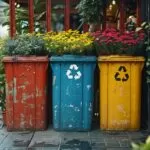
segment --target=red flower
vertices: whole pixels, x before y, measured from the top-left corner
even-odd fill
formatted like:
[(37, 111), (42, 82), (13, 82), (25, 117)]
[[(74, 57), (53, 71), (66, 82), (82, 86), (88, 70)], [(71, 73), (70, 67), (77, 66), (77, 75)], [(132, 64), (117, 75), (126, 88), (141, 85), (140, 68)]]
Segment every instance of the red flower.
[(102, 32), (98, 31), (92, 34), (93, 38), (94, 36), (95, 41), (99, 46), (98, 48), (97, 46), (98, 52), (102, 51), (104, 54), (106, 50), (107, 53), (116, 53), (114, 54), (120, 53), (124, 53), (124, 52), (132, 49), (138, 50), (138, 46), (142, 43), (144, 43), (144, 39), (145, 35), (143, 32), (137, 32), (131, 31), (133, 32), (127, 32), (121, 33), (117, 30), (112, 28), (108, 29), (106, 29), (106, 30)]

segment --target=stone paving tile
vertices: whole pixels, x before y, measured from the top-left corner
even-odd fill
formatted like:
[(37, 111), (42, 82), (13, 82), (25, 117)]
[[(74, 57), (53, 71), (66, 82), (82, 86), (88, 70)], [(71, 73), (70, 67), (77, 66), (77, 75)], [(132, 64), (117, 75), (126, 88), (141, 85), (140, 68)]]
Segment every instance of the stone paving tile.
[(106, 145), (103, 141), (103, 143), (94, 143), (90, 144), (93, 146), (91, 147), (101, 147), (99, 148), (103, 147), (102, 148), (106, 147)]
[(34, 147), (33, 148), (29, 148), (26, 150), (59, 150), (59, 147)]
[(106, 148), (106, 150), (133, 150), (130, 148)]
[(64, 144), (61, 144), (60, 149), (61, 150), (92, 150), (91, 144), (87, 141), (73, 140), (69, 141)]
[(120, 143), (118, 142), (107, 142), (106, 145), (106, 147), (112, 148), (116, 147), (116, 148), (120, 147)]
[(138, 143), (138, 142), (145, 141), (145, 139), (148, 135), (146, 131), (142, 132), (113, 132), (107, 131), (95, 130), (88, 132), (58, 132), (54, 130), (50, 127), (48, 130), (44, 131), (36, 131), (35, 133), (31, 132), (8, 132), (7, 133), (6, 128), (0, 129), (0, 140), (1, 144), (0, 146), (0, 150), (108, 150), (131, 150), (131, 141)]
[(0, 148), (0, 150), (27, 150), (27, 148), (25, 147), (17, 147), (19, 148), (13, 147), (9, 147), (11, 148)]
[(102, 131), (99, 129), (95, 130), (94, 130), (90, 132), (89, 133), (90, 137), (93, 138), (108, 137), (128, 137), (128, 133), (123, 131)]
[(135, 132), (131, 131), (126, 133), (129, 134), (127, 135), (131, 138), (143, 137), (143, 136), (142, 132), (136, 131)]
[(4, 140), (8, 135), (8, 133), (5, 128), (1, 128), (3, 129), (0, 129), (0, 146)]
[(92, 147), (92, 150), (106, 150), (106, 148), (104, 147)]
[(70, 141), (75, 141), (75, 145), (77, 140), (78, 141), (80, 141), (77, 143), (82, 143), (87, 142), (91, 144), (90, 138), (88, 132), (61, 132), (61, 146), (63, 144), (70, 143)]
[(57, 131), (50, 129), (52, 130), (43, 131), (39, 131), (35, 132), (35, 133), (29, 146), (29, 148), (40, 147), (58, 147), (60, 145), (61, 141), (61, 133), (59, 132), (55, 132)]
[(23, 148), (28, 146), (30, 142), (33, 135), (33, 132), (7, 132), (8, 134), (7, 136), (3, 141), (0, 146), (0, 148), (6, 149), (13, 148), (21, 147)]
[(105, 138), (91, 138), (91, 143), (104, 143), (105, 142)]
[(89, 137), (89, 132), (61, 132), (61, 135), (64, 137), (68, 137), (81, 138), (85, 138)]
[(120, 146), (123, 147), (130, 147), (131, 146), (130, 142), (132, 142), (128, 140), (130, 139), (120, 139), (119, 143), (120, 141)]

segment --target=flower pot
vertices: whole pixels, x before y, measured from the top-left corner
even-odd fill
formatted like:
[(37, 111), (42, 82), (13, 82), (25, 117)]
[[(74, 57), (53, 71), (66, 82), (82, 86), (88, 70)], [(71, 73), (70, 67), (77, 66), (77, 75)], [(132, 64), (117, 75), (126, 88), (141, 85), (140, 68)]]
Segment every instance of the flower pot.
[(6, 111), (2, 111), (3, 124), (6, 125)]
[(102, 56), (98, 58), (98, 60), (100, 71), (100, 128), (104, 130), (139, 130), (140, 126), (141, 103), (141, 79), (142, 71), (144, 64), (144, 59), (143, 57), (121, 56)]
[(47, 126), (47, 96), (46, 92), (47, 86), (47, 76), (48, 62), (48, 58), (46, 57), (38, 57), (32, 56), (34, 57), (4, 57), (3, 61), (4, 63), (6, 78), (6, 107), (7, 113), (6, 111), (7, 123), (7, 129), (8, 131), (19, 130), (44, 130)]
[(53, 112), (53, 125), (54, 129), (58, 130), (62, 130), (81, 131), (90, 130), (91, 126), (92, 115), (94, 88), (93, 89), (94, 77), (94, 72), (96, 64), (96, 57), (92, 56), (79, 56), (69, 55), (65, 55), (63, 56), (54, 56), (50, 58), (52, 70), (53, 83), (52, 84), (52, 90)]

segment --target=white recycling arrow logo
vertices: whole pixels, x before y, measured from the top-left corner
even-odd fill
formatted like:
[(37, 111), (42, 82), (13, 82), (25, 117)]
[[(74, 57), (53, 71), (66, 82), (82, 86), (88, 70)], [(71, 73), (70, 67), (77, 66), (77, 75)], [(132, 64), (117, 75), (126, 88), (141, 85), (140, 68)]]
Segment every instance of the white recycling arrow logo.
[[(68, 78), (69, 79), (73, 79), (77, 80), (80, 79), (80, 78), (82, 75), (80, 71), (78, 71), (79, 67), (75, 64), (71, 64), (69, 68), (66, 73), (66, 74)], [(74, 75), (72, 74), (72, 70), (75, 70), (76, 72), (76, 74)]]

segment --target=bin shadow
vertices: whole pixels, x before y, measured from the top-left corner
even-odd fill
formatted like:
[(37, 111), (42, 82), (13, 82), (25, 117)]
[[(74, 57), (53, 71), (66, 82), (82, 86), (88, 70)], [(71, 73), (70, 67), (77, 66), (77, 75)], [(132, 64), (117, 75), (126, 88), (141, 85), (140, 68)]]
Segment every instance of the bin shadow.
[(47, 88), (47, 114), (48, 128), (52, 123), (52, 71), (51, 66), (49, 61), (48, 67), (48, 71), (47, 82), (48, 87)]
[(100, 104), (99, 93), (99, 69), (97, 64), (95, 69), (94, 76), (94, 97), (93, 108), (92, 123), (92, 130), (95, 129), (93, 130), (98, 129), (100, 128), (100, 118), (99, 117), (100, 113), (99, 102)]

